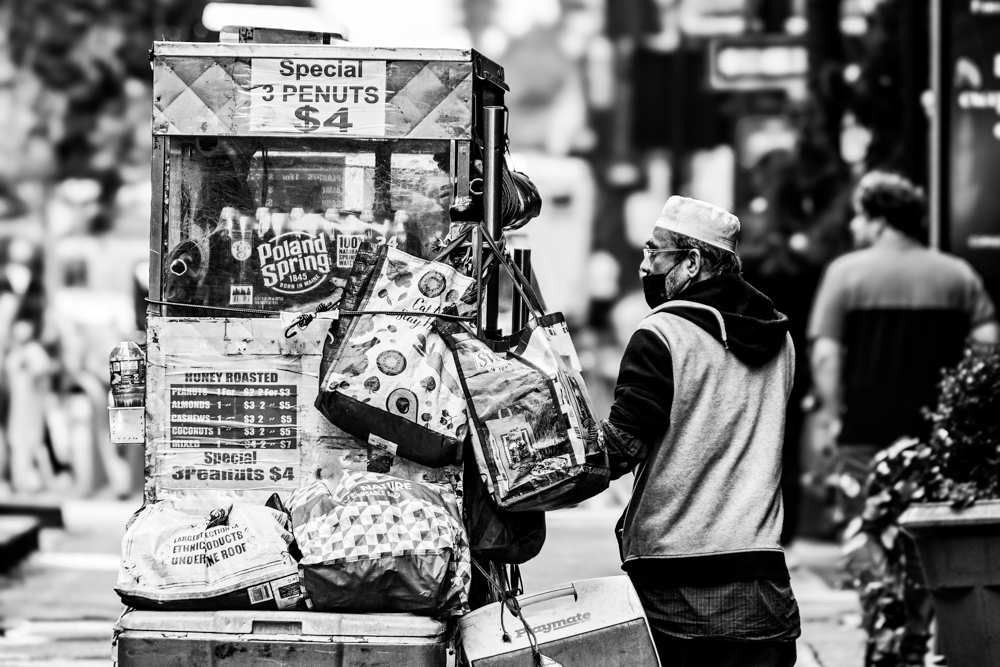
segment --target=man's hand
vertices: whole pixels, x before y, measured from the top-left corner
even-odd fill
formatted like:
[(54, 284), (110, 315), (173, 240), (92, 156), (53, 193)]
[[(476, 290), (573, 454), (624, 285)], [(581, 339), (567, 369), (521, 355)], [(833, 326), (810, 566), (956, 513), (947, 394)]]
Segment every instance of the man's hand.
[(841, 371), (843, 351), (843, 346), (836, 340), (825, 337), (819, 337), (813, 343), (810, 357), (814, 384), (820, 403), (820, 420), (834, 437), (840, 433), (841, 399)]
[(603, 420), (601, 425), (604, 432), (612, 480), (617, 479), (632, 471), (637, 465), (645, 461), (648, 456), (648, 447), (645, 442), (619, 429), (607, 420)]

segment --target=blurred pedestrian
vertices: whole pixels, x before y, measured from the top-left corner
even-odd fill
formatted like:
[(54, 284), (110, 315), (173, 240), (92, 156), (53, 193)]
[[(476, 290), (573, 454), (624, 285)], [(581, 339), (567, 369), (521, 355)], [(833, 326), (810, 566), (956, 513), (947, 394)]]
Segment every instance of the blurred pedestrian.
[(45, 442), (45, 417), (46, 401), (53, 365), (48, 353), (38, 341), (35, 323), (28, 320), (18, 320), (11, 328), (11, 346), (4, 363), (9, 390), (9, 410), (7, 426), (7, 436), (10, 453), (10, 476), (12, 489), (22, 493), (36, 493), (51, 487), (54, 473), (48, 449)]
[(979, 276), (969, 264), (959, 258), (925, 247), (918, 239), (923, 236), (926, 208), (923, 192), (904, 177), (874, 170), (861, 179), (852, 198), (856, 214), (850, 225), (857, 249), (829, 264), (813, 304), (808, 331), (812, 343), (811, 360), (822, 420), (837, 443), (836, 470), (839, 480), (838, 513), (843, 524), (862, 513), (865, 501), (864, 487), (873, 456), (901, 436), (926, 437), (928, 425), (921, 415), (921, 407), (934, 405), (941, 369), (958, 363), (967, 340), (996, 344), (998, 336), (995, 308)]
[(631, 338), (624, 353), (609, 419), (604, 424), (615, 478), (633, 469), (636, 476), (632, 497), (617, 527), (623, 564), (643, 603), (660, 656), (670, 664), (754, 667), (794, 665), (796, 658), (795, 640), (800, 634), (800, 619), (780, 540), (783, 510), (780, 483), (786, 403), (792, 388), (795, 358), (786, 317), (775, 310), (770, 300), (743, 280), (736, 246), (740, 225), (736, 216), (705, 202), (673, 195), (667, 201), (646, 244), (640, 271), (647, 303), (652, 309)]

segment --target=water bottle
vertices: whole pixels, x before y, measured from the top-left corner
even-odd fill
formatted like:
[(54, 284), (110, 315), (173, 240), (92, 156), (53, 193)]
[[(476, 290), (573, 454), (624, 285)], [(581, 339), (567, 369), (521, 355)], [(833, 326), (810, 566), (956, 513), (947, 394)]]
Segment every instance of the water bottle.
[(209, 301), (204, 305), (217, 306), (224, 306), (229, 305), (233, 275), (236, 268), (236, 260), (234, 252), (234, 237), (237, 219), (239, 215), (238, 210), (231, 206), (225, 206), (221, 211), (218, 225), (209, 236), (209, 264), (206, 279), (208, 286)]
[(288, 231), (289, 214), (281, 211), (276, 211), (272, 213), (271, 222), (271, 230), (267, 240), (278, 237)]
[(271, 230), (271, 210), (267, 207), (257, 207), (255, 216), (257, 223), (256, 232), (257, 238), (260, 239), (264, 238)]
[(145, 356), (141, 348), (134, 341), (123, 341), (116, 346), (110, 356), (111, 393), (114, 407), (143, 407), (145, 398), (146, 370)]

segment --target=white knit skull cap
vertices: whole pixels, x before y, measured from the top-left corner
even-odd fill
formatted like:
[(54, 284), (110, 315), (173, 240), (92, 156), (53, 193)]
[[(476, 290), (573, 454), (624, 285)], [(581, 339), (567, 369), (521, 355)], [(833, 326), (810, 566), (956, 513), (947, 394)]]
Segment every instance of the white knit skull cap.
[(699, 240), (735, 254), (740, 228), (740, 223), (737, 217), (725, 210), (707, 202), (676, 195), (668, 198), (654, 226)]

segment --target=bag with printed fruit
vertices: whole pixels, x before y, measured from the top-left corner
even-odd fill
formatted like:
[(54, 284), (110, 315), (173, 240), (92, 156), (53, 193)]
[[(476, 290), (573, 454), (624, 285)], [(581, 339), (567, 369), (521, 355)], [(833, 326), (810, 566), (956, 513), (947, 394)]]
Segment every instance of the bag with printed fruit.
[(240, 503), (209, 510), (197, 511), (168, 500), (144, 506), (129, 520), (123, 541), (120, 568), (115, 590), (126, 605), (140, 609), (181, 611), (244, 610), (301, 610), (306, 608), (306, 597), (301, 585), (296, 560), (298, 549), (293, 540), (290, 516), (275, 494), (265, 505)]
[(366, 243), (358, 251), (341, 305), (340, 318), (333, 323), (325, 347), (316, 407), (335, 425), (372, 446), (423, 465), (437, 467), (457, 462), (462, 442), (468, 433), (466, 404), (452, 356), (441, 337), (431, 330), (436, 314), (470, 318), (476, 309), (475, 281), (446, 263), (418, 258), (387, 245), (373, 246)]

